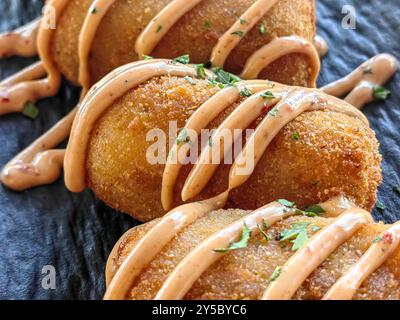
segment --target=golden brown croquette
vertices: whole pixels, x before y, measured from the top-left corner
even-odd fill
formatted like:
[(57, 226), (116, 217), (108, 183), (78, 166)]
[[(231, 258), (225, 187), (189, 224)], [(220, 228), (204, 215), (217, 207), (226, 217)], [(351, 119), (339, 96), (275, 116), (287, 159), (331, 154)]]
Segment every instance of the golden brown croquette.
[[(270, 282), (271, 276), (277, 266), (282, 266), (293, 254), (292, 248), (293, 244), (287, 241), (281, 242), (279, 236), (284, 230), (291, 230), (293, 223), (308, 223), (307, 230), (310, 236), (331, 223), (334, 218), (296, 216), (283, 220), (267, 229), (267, 233), (270, 237), (271, 241), (266, 241), (262, 233), (252, 236), (246, 248), (230, 252), (207, 269), (195, 283), (186, 295), (184, 299), (260, 299)], [(134, 283), (127, 298), (132, 299), (153, 299), (170, 273), (187, 254), (207, 237), (249, 213), (241, 210), (219, 210), (208, 214), (193, 223), (175, 236), (142, 272)], [(377, 236), (381, 235), (388, 229), (388, 225), (376, 224), (371, 222), (360, 229), (350, 238), (340, 246), (311, 274), (294, 295), (292, 299), (320, 299), (345, 271), (355, 263), (368, 248)], [(354, 299), (368, 300), (387, 299), (400, 299), (400, 247), (395, 253), (366, 280), (355, 294)], [(110, 262), (116, 271), (134, 246), (155, 223), (151, 222), (137, 227), (128, 231), (116, 249), (116, 255), (109, 258), (114, 260)]]
[[(210, 59), (211, 53), (219, 37), (223, 35), (231, 26), (256, 0), (249, 0), (234, 1), (229, 0), (204, 0), (175, 24), (155, 49), (151, 56), (163, 58), (173, 58), (189, 53), (193, 63), (205, 63)], [(118, 0), (109, 10), (100, 25), (93, 44), (90, 60), (92, 77), (96, 82), (112, 70), (124, 64), (138, 60), (135, 50), (135, 41), (142, 31), (155, 15), (161, 11), (172, 0)], [(238, 46), (230, 55), (224, 68), (234, 73), (240, 73), (247, 58), (258, 49), (276, 37), (296, 35), (312, 42), (315, 32), (315, 0), (280, 0), (268, 13), (243, 39)], [(59, 20), (53, 41), (52, 50), (54, 58), (61, 72), (72, 82), (77, 83), (79, 62), (78, 53), (78, 41), (83, 22), (93, 0), (71, 0)], [(305, 56), (298, 54), (291, 54), (281, 58), (269, 66), (261, 73), (261, 77), (287, 84), (306, 86), (309, 75), (309, 65)], [(265, 34), (260, 34), (259, 28), (261, 24), (265, 25)]]
[[(248, 182), (231, 193), (229, 206), (244, 209), (255, 209), (281, 197), (295, 202), (301, 207), (325, 201), (341, 192), (365, 210), (371, 210), (376, 200), (376, 192), (381, 180), (379, 145), (373, 131), (362, 121), (341, 113), (330, 111), (313, 111), (304, 113), (283, 128), (269, 146)], [(89, 143), (86, 166), (88, 184), (98, 197), (114, 208), (125, 212), (142, 221), (148, 221), (164, 214), (160, 199), (162, 178), (164, 168), (163, 164), (151, 165), (146, 158), (146, 152), (154, 142), (145, 140), (149, 130), (158, 128), (168, 133), (169, 121), (177, 121), (178, 128), (182, 128), (195, 110), (220, 89), (209, 85), (206, 80), (196, 80), (196, 86), (181, 78), (164, 76), (155, 78), (131, 90), (113, 104), (96, 123)], [(219, 168), (199, 198), (203, 200), (226, 190), (230, 165), (221, 164)], [(191, 168), (188, 164), (182, 170), (175, 189), (175, 205), (180, 204), (180, 196), (183, 185)], [(209, 125), (209, 129), (216, 128), (240, 103), (236, 103), (222, 113)]]

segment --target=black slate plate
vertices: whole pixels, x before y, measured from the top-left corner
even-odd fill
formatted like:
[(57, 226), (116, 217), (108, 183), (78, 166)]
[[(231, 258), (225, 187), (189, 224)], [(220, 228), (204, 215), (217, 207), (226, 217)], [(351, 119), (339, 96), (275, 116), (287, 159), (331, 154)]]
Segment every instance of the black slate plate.
[[(16, 194), (0, 186), (0, 299), (100, 299), (104, 292), (104, 270), (106, 259), (114, 244), (123, 232), (136, 224), (134, 220), (124, 215), (116, 213), (94, 198), (90, 191), (74, 196), (65, 189), (63, 180), (52, 185)], [(359, 0), (320, 0), (318, 4), (319, 33), (327, 39), (330, 45), (330, 53), (324, 60), (319, 84), (323, 85), (345, 75), (368, 58), (380, 52), (389, 52), (400, 58), (400, 40), (399, 31), (400, 5), (398, 0), (389, 0), (378, 2)], [(400, 134), (399, 130), (400, 116), (400, 75), (396, 76), (387, 86), (394, 93), (387, 102), (371, 104), (364, 110), (379, 138), (384, 159), (383, 166), (384, 182), (379, 191), (379, 199), (387, 206), (384, 211), (374, 210), (375, 219), (391, 222), (400, 219), (400, 197), (393, 191), (393, 187), (400, 184)], [(46, 130), (72, 108), (77, 101), (78, 91), (65, 83), (57, 97), (38, 102), (40, 117), (33, 122), (17, 114), (0, 117), (0, 166), (4, 165), (8, 160)], [(43, 0), (1, 0), (0, 5), (0, 31), (8, 30), (28, 22), (40, 14)], [(0, 62), (0, 79), (31, 63), (33, 59), (11, 58)], [(344, 30), (341, 26), (343, 5), (354, 5), (357, 13), (357, 30)], [(42, 288), (42, 268), (50, 264), (56, 268), (56, 290), (46, 290)]]

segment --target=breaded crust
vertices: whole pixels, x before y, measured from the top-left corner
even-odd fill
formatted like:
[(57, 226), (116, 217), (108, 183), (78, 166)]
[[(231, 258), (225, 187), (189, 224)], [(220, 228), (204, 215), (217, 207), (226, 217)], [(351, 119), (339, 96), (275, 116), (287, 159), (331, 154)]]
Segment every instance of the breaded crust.
[[(259, 299), (269, 284), (271, 275), (277, 266), (282, 266), (293, 253), (291, 242), (280, 242), (278, 238), (282, 231), (290, 229), (293, 223), (304, 222), (310, 223), (307, 229), (310, 236), (333, 221), (334, 218), (295, 216), (284, 220), (274, 225), (266, 231), (273, 239), (267, 242), (262, 234), (258, 234), (251, 237), (247, 248), (230, 252), (220, 260), (212, 265), (195, 283), (191, 289), (186, 295), (184, 299)], [(170, 273), (186, 254), (207, 237), (245, 215), (249, 212), (238, 210), (219, 210), (211, 213), (199, 219), (181, 232), (169, 243), (143, 271), (132, 286), (129, 299), (153, 299), (163, 283)], [(314, 271), (297, 291), (293, 299), (320, 299), (345, 271), (355, 263), (369, 247), (376, 237), (388, 229), (387, 225), (370, 223), (359, 230), (324, 261), (322, 265)], [(367, 300), (386, 299), (400, 299), (400, 247), (394, 254), (364, 282), (353, 298)], [(136, 242), (140, 240), (153, 223), (140, 226), (130, 230), (124, 235), (113, 264), (117, 270)]]
[[(171, 29), (153, 52), (152, 56), (162, 58), (174, 58), (184, 54), (190, 54), (193, 63), (206, 63), (209, 59), (213, 48), (219, 39), (231, 26), (256, 0), (249, 0), (234, 1), (229, 0), (204, 0), (184, 17)], [(94, 41), (90, 61), (93, 80), (97, 81), (117, 67), (139, 59), (135, 51), (135, 41), (150, 20), (168, 4), (171, 0), (118, 0), (105, 16), (99, 28)], [(280, 0), (256, 26), (243, 39), (235, 50), (230, 55), (224, 68), (233, 73), (240, 73), (248, 57), (255, 51), (271, 41), (274, 37), (283, 36), (297, 35), (311, 41), (315, 34), (315, 0)], [(77, 83), (79, 62), (78, 55), (78, 37), (85, 17), (93, 0), (71, 0), (58, 22), (52, 46), (53, 56), (61, 71), (70, 81)], [(261, 76), (281, 83), (306, 86), (309, 75), (309, 68), (306, 56), (295, 54), (291, 54), (276, 61), (263, 71)], [(261, 35), (258, 28), (262, 22), (266, 27), (266, 33)], [(205, 29), (206, 20), (210, 27)]]
[[(231, 193), (229, 206), (245, 209), (255, 209), (279, 198), (283, 198), (296, 202), (300, 208), (327, 200), (333, 196), (342, 193), (366, 210), (371, 210), (376, 200), (376, 192), (381, 180), (379, 145), (373, 131), (362, 121), (344, 114), (330, 111), (314, 111), (305, 113), (284, 127), (268, 148), (256, 168), (254, 173), (246, 184)], [(148, 221), (164, 214), (160, 200), (162, 177), (165, 165), (151, 165), (146, 158), (146, 152), (155, 141), (146, 141), (147, 134), (151, 129), (158, 128), (168, 134), (168, 121), (177, 121), (178, 128), (182, 128), (196, 109), (218, 91), (218, 87), (210, 87), (205, 80), (196, 80), (196, 85), (192, 85), (186, 79), (166, 76), (152, 79), (129, 92), (115, 102), (96, 123), (89, 143), (86, 166), (87, 170), (88, 184), (98, 197), (114, 208), (130, 214), (142, 221)], [(203, 200), (226, 190), (230, 165), (221, 165), (199, 198)], [(182, 170), (175, 189), (175, 205), (180, 204), (180, 193), (191, 166), (187, 165)], [(216, 128), (239, 104), (235, 104), (222, 113), (210, 124), (209, 128)], [(298, 133), (298, 140), (294, 139), (294, 133)]]

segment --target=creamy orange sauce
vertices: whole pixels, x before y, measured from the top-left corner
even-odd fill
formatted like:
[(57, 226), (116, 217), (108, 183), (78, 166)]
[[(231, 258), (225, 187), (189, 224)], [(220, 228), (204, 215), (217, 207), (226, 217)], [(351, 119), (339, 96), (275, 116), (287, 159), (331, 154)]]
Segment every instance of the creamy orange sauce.
[[(344, 198), (339, 196), (319, 205), (327, 211), (324, 215), (332, 217), (337, 217), (334, 222), (319, 231), (282, 266), (278, 277), (270, 282), (261, 298), (266, 300), (279, 299), (290, 299), (312, 272), (323, 263), (326, 258), (363, 226), (374, 221), (368, 212), (358, 208)], [(171, 299), (182, 299), (194, 284), (209, 267), (230, 252), (215, 252), (214, 248), (226, 248), (240, 238), (244, 222), (253, 236), (259, 233), (259, 225), (270, 227), (281, 220), (293, 215), (299, 214), (298, 210), (285, 207), (279, 203), (273, 202), (249, 214), (205, 239), (188, 253), (178, 264), (163, 283), (155, 298), (160, 300)], [(160, 220), (139, 242), (118, 268), (116, 264), (118, 259), (116, 246), (109, 258), (106, 271), (110, 283), (108, 287), (105, 299), (127, 299), (135, 279), (173, 237), (169, 230), (176, 230), (175, 235), (182, 230), (183, 223), (181, 217), (185, 217), (185, 223), (193, 223), (196, 219), (186, 220), (188, 215), (193, 218), (193, 212), (196, 208), (209, 206), (214, 201), (220, 201), (222, 198), (214, 198), (205, 203), (197, 202), (179, 207)], [(351, 299), (366, 278), (383, 263), (398, 248), (400, 241), (400, 224), (398, 223), (388, 229), (382, 236), (378, 242), (374, 241), (368, 250), (354, 266), (335, 283), (323, 299)], [(177, 219), (171, 219), (177, 212), (181, 213)], [(198, 217), (205, 215), (203, 211)], [(226, 198), (226, 193), (221, 196)], [(180, 211), (184, 208), (185, 213)], [(214, 206), (220, 208), (219, 204)]]
[(273, 40), (267, 45), (258, 50), (248, 59), (242, 72), (241, 77), (245, 79), (256, 79), (262, 70), (274, 61), (283, 56), (292, 53), (299, 53), (304, 54), (308, 57), (310, 66), (309, 87), (316, 87), (316, 81), (318, 77), (320, 69), (320, 61), (318, 53), (313, 45), (309, 42), (296, 36), (277, 38)]
[(397, 222), (384, 233), (381, 237), (377, 237), (375, 241), (363, 256), (332, 286), (323, 299), (326, 300), (347, 300), (352, 298), (365, 280), (389, 258), (399, 246), (400, 242), (400, 222)]
[(370, 214), (361, 209), (352, 209), (343, 213), (337, 220), (313, 236), (306, 245), (299, 249), (286, 263), (281, 270), (280, 276), (270, 284), (262, 297), (263, 300), (286, 300), (291, 298), (306, 279), (328, 256), (350, 237), (360, 228), (368, 222), (373, 222)]
[(314, 38), (313, 43), (321, 59), (322, 58), (328, 53), (329, 49), (329, 47), (325, 39), (318, 35), (317, 34)]
[(37, 49), (36, 42), (39, 28), (40, 24), (40, 19), (36, 19), (30, 23), (11, 32), (0, 34), (0, 58), (4, 58), (9, 57), (15, 55), (23, 57), (34, 57), (37, 53)]
[[(46, 15), (42, 21), (42, 26), (37, 30), (40, 21), (38, 20), (27, 26), (19, 29), (14, 33), (20, 38), (29, 37), (33, 40), (37, 36), (36, 47), (42, 61), (5, 80), (0, 83), (0, 115), (11, 112), (21, 111), (26, 102), (35, 100), (55, 94), (59, 88), (61, 77), (51, 57), (50, 45), (54, 30), (46, 27)], [(302, 53), (308, 56), (310, 63), (310, 76), (309, 85), (314, 87), (320, 66), (316, 48), (320, 51), (326, 47), (321, 38), (316, 37), (313, 45), (303, 39), (296, 37), (284, 37), (275, 39), (270, 43), (261, 48), (249, 58), (243, 71), (242, 77), (255, 77), (267, 66), (281, 56), (291, 53)], [(397, 66), (395, 59), (388, 55), (381, 55), (368, 62), (378, 71), (366, 81), (361, 81), (357, 70), (347, 78), (323, 88), (327, 93), (339, 95), (357, 85), (353, 93), (348, 96), (347, 100), (357, 106), (361, 106), (371, 98), (371, 83), (380, 83), (386, 81), (395, 70)], [(153, 19), (137, 40), (136, 46), (139, 56), (150, 53), (172, 26), (185, 14), (196, 6), (200, 1), (189, 2), (180, 0), (174, 0)], [(116, 0), (95, 0), (87, 13), (79, 38), (79, 81), (83, 88), (83, 96), (87, 92), (91, 84), (89, 65), (88, 61), (92, 44), (98, 28), (102, 20)], [(259, 0), (252, 5), (219, 40), (213, 51), (212, 59), (215, 66), (223, 66), (224, 62), (230, 53), (240, 40), (236, 31), (240, 31), (244, 35), (276, 4), (278, 0)], [(54, 6), (58, 20), (69, 0), (52, 0), (47, 4)], [(176, 165), (170, 174), (169, 167), (164, 174), (167, 178), (165, 184), (173, 185), (175, 179), (173, 175), (179, 171), (179, 165)], [(162, 199), (164, 207), (168, 208), (171, 204), (169, 187), (163, 186), (163, 194)], [(191, 185), (189, 181), (183, 193), (183, 198), (189, 198)], [(221, 104), (223, 92), (214, 99), (209, 100), (211, 106), (215, 102)], [(36, 178), (30, 183), (25, 182), (21, 185), (34, 186), (42, 180)], [(12, 182), (9, 177), (7, 184), (11, 188), (18, 183)], [(13, 176), (13, 171), (5, 168), (3, 172), (8, 171), (7, 177)], [(368, 100), (361, 94), (366, 91), (370, 93)], [(233, 97), (237, 94), (233, 88), (229, 94)], [(71, 115), (62, 121), (69, 123)], [(25, 158), (34, 161), (36, 155)], [(60, 131), (60, 136), (66, 136), (65, 131)], [(81, 186), (74, 190), (81, 190), (84, 183), (80, 182)], [(35, 148), (29, 148), (27, 152), (32, 153)], [(18, 157), (9, 163), (14, 163), (19, 161)], [(212, 117), (205, 120), (208, 124)], [(58, 126), (53, 130), (61, 130)], [(78, 176), (84, 176), (81, 171)]]
[(389, 54), (380, 54), (365, 62), (347, 76), (321, 88), (323, 92), (339, 97), (348, 94), (345, 98), (346, 101), (358, 108), (362, 108), (366, 104), (374, 100), (374, 88), (379, 85), (383, 85), (385, 83), (397, 72), (398, 66), (398, 62), (396, 58)]

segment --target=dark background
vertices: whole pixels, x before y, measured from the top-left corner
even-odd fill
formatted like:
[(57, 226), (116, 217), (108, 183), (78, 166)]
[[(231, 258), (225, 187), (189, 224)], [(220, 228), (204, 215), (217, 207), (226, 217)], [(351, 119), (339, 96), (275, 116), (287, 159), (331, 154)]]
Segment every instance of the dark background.
[[(123, 214), (118, 214), (94, 198), (90, 191), (75, 195), (68, 192), (61, 180), (54, 184), (21, 193), (9, 191), (0, 186), (0, 299), (101, 299), (105, 289), (104, 278), (105, 262), (113, 246), (123, 232), (135, 225), (135, 221)], [(375, 1), (361, 0), (318, 0), (318, 21), (319, 33), (330, 43), (330, 52), (324, 60), (319, 85), (323, 85), (345, 75), (371, 56), (381, 52), (389, 52), (400, 58), (400, 0)], [(400, 77), (398, 73), (387, 86), (392, 92), (392, 97), (385, 102), (368, 105), (364, 110), (381, 143), (381, 151), (384, 157), (383, 166), (384, 182), (379, 191), (379, 200), (387, 206), (385, 210), (374, 210), (375, 218), (389, 223), (400, 219), (400, 196), (393, 191), (393, 187), (400, 184), (400, 134), (399, 130), (400, 118)], [(74, 106), (78, 99), (78, 90), (64, 84), (57, 97), (37, 102), (41, 115), (33, 121), (16, 114), (0, 117), (0, 167), (48, 129)], [(0, 0), (0, 32), (15, 28), (39, 16), (43, 0)], [(35, 59), (10, 58), (0, 61), (0, 80), (30, 64)], [(341, 28), (342, 7), (347, 4), (355, 6), (357, 13), (357, 30), (345, 30)], [(46, 265), (54, 265), (57, 271), (57, 290), (42, 290), (42, 268)]]

